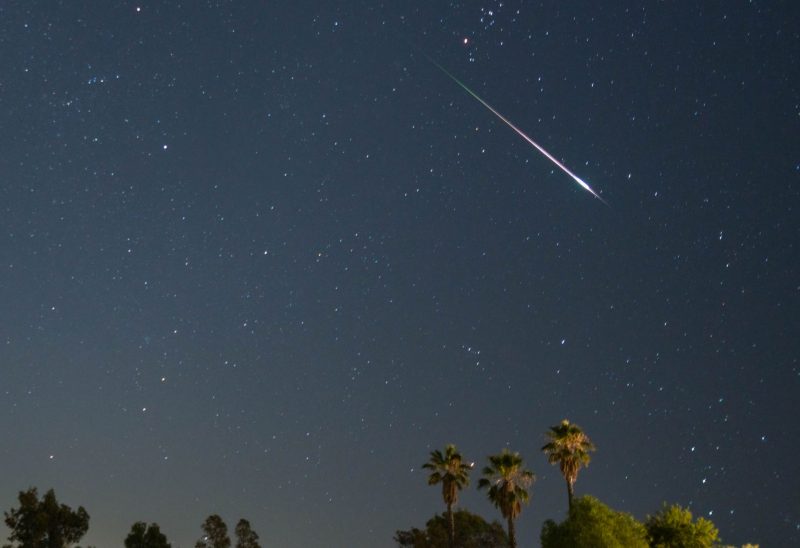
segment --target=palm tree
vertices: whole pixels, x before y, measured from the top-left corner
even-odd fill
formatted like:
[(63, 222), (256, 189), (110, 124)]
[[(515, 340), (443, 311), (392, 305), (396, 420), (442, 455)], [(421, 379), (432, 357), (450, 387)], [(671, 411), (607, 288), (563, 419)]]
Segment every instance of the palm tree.
[(487, 494), (490, 501), (500, 510), (503, 517), (507, 519), (508, 527), (508, 534), (511, 548), (516, 548), (514, 521), (521, 512), (522, 503), (528, 503), (530, 498), (527, 488), (536, 480), (533, 472), (524, 468), (522, 458), (519, 453), (511, 453), (508, 449), (504, 449), (502, 453), (488, 456), (489, 466), (484, 467), (483, 472), (484, 477), (479, 481), (478, 489), (488, 488)]
[(542, 447), (542, 451), (547, 454), (548, 462), (552, 464), (558, 463), (567, 484), (569, 509), (572, 509), (574, 494), (574, 485), (581, 467), (587, 467), (591, 459), (589, 452), (595, 451), (595, 446), (578, 425), (570, 423), (566, 418), (558, 425), (552, 426), (546, 434), (550, 441)]
[(455, 530), (452, 506), (457, 503), (458, 491), (469, 484), (469, 471), (472, 467), (473, 463), (464, 463), (462, 456), (453, 444), (447, 444), (444, 453), (438, 450), (432, 451), (428, 462), (422, 465), (423, 469), (431, 470), (428, 480), (428, 485), (442, 484), (442, 495), (447, 508), (449, 544), (451, 548), (455, 547)]

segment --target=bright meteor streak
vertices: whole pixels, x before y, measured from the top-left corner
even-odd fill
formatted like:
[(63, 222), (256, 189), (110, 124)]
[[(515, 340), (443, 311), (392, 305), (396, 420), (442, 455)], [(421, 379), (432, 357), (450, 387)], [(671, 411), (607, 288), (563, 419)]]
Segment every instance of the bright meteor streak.
[(535, 148), (568, 175), (583, 188), (589, 192), (606, 205), (608, 205), (589, 185), (565, 166), (541, 146), (523, 132), (474, 92), (433, 59), (428, 57), (429, 61), (432, 63), (454, 81), (468, 93)]

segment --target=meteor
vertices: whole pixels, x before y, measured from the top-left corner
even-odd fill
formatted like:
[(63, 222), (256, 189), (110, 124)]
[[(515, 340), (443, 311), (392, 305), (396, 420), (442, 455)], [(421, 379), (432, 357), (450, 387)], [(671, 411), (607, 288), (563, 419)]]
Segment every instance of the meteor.
[(570, 170), (546, 150), (527, 135), (458, 79), (432, 58), (426, 55), (429, 61), (433, 64), (468, 93), (496, 116), (558, 167), (569, 176), (583, 188), (590, 193), (604, 204), (608, 205), (606, 201), (602, 198), (584, 181)]

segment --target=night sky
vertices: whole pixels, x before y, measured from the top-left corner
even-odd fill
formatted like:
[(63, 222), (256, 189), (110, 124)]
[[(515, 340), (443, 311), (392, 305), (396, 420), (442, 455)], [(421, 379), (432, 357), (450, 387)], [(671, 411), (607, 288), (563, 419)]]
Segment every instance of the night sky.
[[(0, 3), (0, 503), (9, 510), (21, 489), (54, 487), (60, 502), (87, 508), (92, 520), (83, 544), (119, 546), (135, 520), (157, 521), (175, 548), (193, 547), (207, 514), (249, 519), (267, 547), (391, 547), (393, 531), (422, 525), (444, 505), (420, 468), (431, 450), (452, 442), (479, 465), (504, 447), (521, 452), (538, 479), (517, 526), (521, 546), (536, 546), (543, 519), (564, 519), (567, 501), (563, 478), (540, 451), (546, 429), (566, 417), (582, 426), (599, 448), (575, 488), (642, 519), (668, 500), (714, 520), (727, 543), (786, 546), (800, 542), (797, 400), (800, 376), (800, 14), (794, 2), (478, 2), (450, 3), (154, 1), (150, 2), (10, 0)], [(428, 54), (593, 187), (609, 206), (585, 191), (430, 62)], [(501, 517), (473, 485), (460, 504), (488, 518)]]

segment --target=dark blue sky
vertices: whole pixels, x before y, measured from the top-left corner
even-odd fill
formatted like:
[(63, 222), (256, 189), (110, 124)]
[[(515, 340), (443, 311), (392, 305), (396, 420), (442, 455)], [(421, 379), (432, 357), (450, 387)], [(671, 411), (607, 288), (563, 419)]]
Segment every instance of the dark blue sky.
[[(539, 451), (546, 428), (566, 417), (584, 427), (599, 449), (576, 487), (640, 518), (673, 501), (715, 521), (725, 542), (782, 546), (800, 542), (797, 410), (800, 345), (799, 298), (800, 118), (798, 9), (790, 2), (492, 2), (388, 4), (369, 2), (62, 2), (19, 0), (0, 4), (0, 432), (0, 503), (8, 510), (21, 489), (53, 487), (63, 503), (85, 506), (93, 519), (85, 543), (118, 547), (134, 520), (157, 521), (176, 548), (193, 547), (205, 515), (218, 512), (232, 525), (245, 516), (268, 546), (390, 547), (394, 530), (422, 525), (443, 504), (419, 468), (431, 450), (452, 442), (477, 463), (506, 446), (521, 452), (539, 479), (517, 526), (521, 546), (537, 545), (542, 520), (563, 518), (567, 499), (560, 474)], [(429, 54), (602, 194), (610, 208), (588, 194), (427, 60)], [(462, 505), (489, 518), (500, 515), (472, 488), (461, 496)]]

